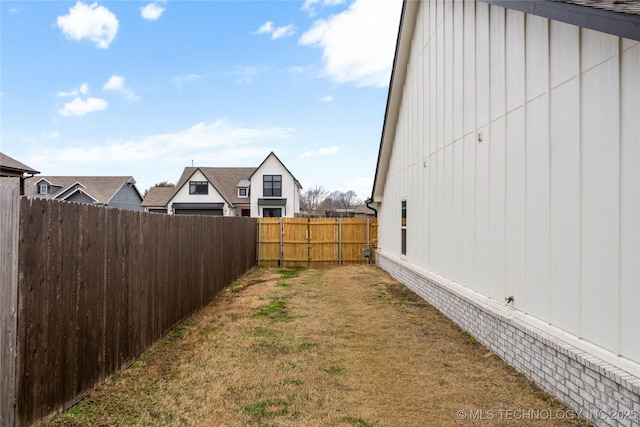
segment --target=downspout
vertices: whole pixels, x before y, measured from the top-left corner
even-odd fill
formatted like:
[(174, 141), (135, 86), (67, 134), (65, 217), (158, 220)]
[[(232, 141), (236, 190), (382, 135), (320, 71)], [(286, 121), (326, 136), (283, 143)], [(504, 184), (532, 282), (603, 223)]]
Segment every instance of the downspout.
[(375, 212), (374, 217), (376, 217), (377, 219), (378, 210), (370, 206), (371, 203), (373, 203), (373, 199), (372, 198), (365, 200), (365, 204), (367, 207)]

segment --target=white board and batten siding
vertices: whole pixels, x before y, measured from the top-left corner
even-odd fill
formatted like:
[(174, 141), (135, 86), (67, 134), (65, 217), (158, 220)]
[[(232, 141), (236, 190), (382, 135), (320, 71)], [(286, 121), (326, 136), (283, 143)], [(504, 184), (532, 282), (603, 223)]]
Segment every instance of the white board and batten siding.
[[(640, 42), (634, 41), (480, 2), (466, 1), (421, 2), (413, 40), (380, 212), (380, 249), (502, 304), (507, 296), (514, 295), (515, 313), (554, 333), (562, 333), (635, 374), (640, 374), (640, 209)], [(407, 255), (401, 255), (401, 200), (407, 200)]]
[[(286, 199), (286, 205), (282, 206), (283, 210), (282, 215), (285, 217), (294, 217), (300, 210), (299, 189), (295, 182), (294, 177), (274, 155), (269, 155), (256, 171), (251, 178), (251, 212), (257, 212), (259, 217), (263, 216), (262, 211), (263, 207), (258, 205), (258, 198), (266, 198), (263, 194), (264, 189), (263, 180), (263, 175), (279, 175), (283, 178), (281, 182), (282, 188), (282, 193), (280, 198)], [(279, 206), (264, 206), (267, 207), (281, 207)]]

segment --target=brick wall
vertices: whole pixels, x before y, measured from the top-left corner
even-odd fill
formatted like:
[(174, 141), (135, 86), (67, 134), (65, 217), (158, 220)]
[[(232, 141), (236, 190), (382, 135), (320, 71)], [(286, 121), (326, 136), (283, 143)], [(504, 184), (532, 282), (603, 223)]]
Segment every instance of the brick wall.
[(479, 304), (463, 294), (428, 277), (410, 265), (379, 250), (376, 254), (376, 263), (393, 277), (429, 302), (499, 357), (532, 380), (542, 389), (556, 396), (576, 411), (577, 415), (585, 418), (598, 426), (640, 426), (640, 379), (518, 319), (508, 317), (486, 305)]

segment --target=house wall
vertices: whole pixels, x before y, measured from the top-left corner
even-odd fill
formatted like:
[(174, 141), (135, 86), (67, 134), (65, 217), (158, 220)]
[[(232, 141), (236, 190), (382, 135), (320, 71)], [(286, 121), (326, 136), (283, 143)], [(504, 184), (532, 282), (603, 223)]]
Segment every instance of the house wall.
[(299, 191), (291, 175), (275, 157), (269, 156), (251, 178), (251, 187), (250, 191), (251, 205), (251, 215), (254, 217), (262, 217), (262, 210), (263, 206), (258, 207), (258, 199), (263, 197), (263, 175), (282, 175), (282, 197), (276, 198), (286, 198), (287, 202), (286, 207), (283, 207), (283, 216), (288, 217), (294, 217), (294, 213), (299, 212), (300, 205), (299, 200)]
[(144, 210), (141, 205), (142, 200), (138, 192), (130, 185), (125, 185), (116, 193), (110, 201), (108, 205), (111, 207), (140, 211)]
[[(640, 43), (484, 3), (468, 1), (434, 1), (420, 3), (390, 160), (379, 215), (379, 259), (427, 272), (447, 283), (485, 298), (492, 310), (531, 325), (636, 376), (640, 376), (640, 266), (640, 151), (638, 134), (640, 130)], [(401, 255), (401, 200), (407, 200), (407, 255)], [(516, 298), (507, 308), (506, 296)]]
[(193, 175), (168, 203), (168, 213), (173, 215), (173, 203), (224, 203), (224, 216), (229, 216), (229, 207), (223, 198), (211, 184), (209, 181), (208, 186), (208, 194), (205, 195), (189, 194), (189, 181), (208, 181), (204, 175), (197, 169)]

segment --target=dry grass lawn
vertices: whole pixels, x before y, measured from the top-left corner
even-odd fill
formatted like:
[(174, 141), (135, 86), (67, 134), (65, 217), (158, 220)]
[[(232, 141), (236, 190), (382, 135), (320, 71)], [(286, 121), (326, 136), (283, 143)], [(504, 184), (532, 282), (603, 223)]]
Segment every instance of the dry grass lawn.
[(431, 306), (374, 266), (346, 266), (322, 269), (294, 270), (255, 269), (236, 282), (215, 300), (174, 331), (128, 369), (116, 375), (77, 405), (48, 423), (52, 426), (109, 425), (263, 426), (435, 426), (468, 425), (529, 425), (533, 426), (588, 425), (584, 420), (571, 419), (575, 414), (490, 353)]

